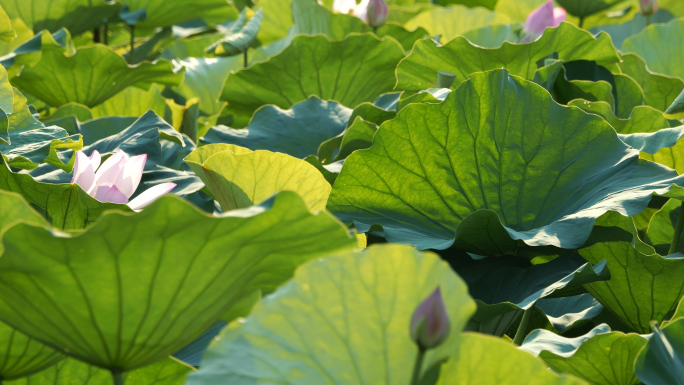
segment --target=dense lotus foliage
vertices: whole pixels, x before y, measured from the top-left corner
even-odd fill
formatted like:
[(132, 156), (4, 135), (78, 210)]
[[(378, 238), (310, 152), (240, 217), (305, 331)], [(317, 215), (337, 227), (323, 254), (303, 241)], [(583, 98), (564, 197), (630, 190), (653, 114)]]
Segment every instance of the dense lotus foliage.
[(111, 385), (242, 385), (265, 384), (316, 385), (684, 385), (684, 0), (0, 0), (0, 384)]

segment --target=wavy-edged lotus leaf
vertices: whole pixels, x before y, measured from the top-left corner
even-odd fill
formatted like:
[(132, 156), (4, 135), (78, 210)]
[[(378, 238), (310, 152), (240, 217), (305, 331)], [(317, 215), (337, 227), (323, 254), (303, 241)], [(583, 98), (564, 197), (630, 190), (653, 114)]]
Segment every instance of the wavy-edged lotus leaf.
[(684, 89), (673, 102), (665, 111), (665, 116), (669, 119), (684, 119)]
[(183, 78), (182, 70), (174, 71), (173, 63), (163, 60), (153, 63), (145, 62), (133, 67), (128, 65), (124, 59), (110, 48), (104, 45), (97, 44), (78, 49), (74, 54), (59, 44), (47, 34), (43, 34), (44, 38), (42, 44), (40, 60), (32, 66), (25, 66), (13, 81), (17, 87), (28, 92), (49, 105), (57, 107), (72, 102), (78, 103), (91, 107), (103, 102), (114, 95), (132, 85), (148, 88), (154, 83), (172, 86), (180, 84)]
[(443, 43), (449, 42), (453, 39), (469, 31), (492, 25), (507, 25), (512, 23), (511, 19), (506, 15), (501, 13), (497, 13), (481, 7), (470, 8), (463, 5), (454, 5), (447, 7), (436, 7), (422, 12), (404, 24), (405, 28), (409, 30), (413, 30), (421, 27), (426, 29), (430, 36), (440, 36)]
[(183, 60), (177, 60), (177, 64), (185, 67), (185, 74), (183, 83), (174, 90), (187, 100), (195, 97), (199, 98), (199, 107), (201, 111), (208, 115), (213, 115), (221, 111), (225, 103), (218, 100), (222, 92), (221, 91), (230, 72), (243, 67), (243, 57), (225, 58), (196, 58), (190, 57)]
[[(209, 348), (199, 371), (188, 378), (188, 384), (217, 384), (229, 381), (235, 384), (262, 383), (305, 384), (318, 383), (357, 384), (405, 384), (413, 369), (417, 348), (409, 336), (410, 319), (415, 307), (437, 287), (441, 290), (450, 320), (450, 333), (444, 344), (428, 352), (423, 367), (424, 372), (443, 359), (449, 358), (448, 362), (468, 360), (473, 355), (453, 353), (456, 348), (476, 352), (491, 345), (485, 337), (460, 334), (475, 306), (468, 295), (466, 285), (435, 254), (419, 252), (409, 247), (397, 245), (375, 245), (360, 253), (339, 254), (308, 263), (298, 269), (293, 280), (278, 290), (276, 295), (263, 299), (244, 322), (232, 323)], [(558, 377), (545, 371), (540, 362), (502, 342), (495, 351), (503, 352), (499, 359), (527, 367), (531, 361), (534, 374), (520, 370), (521, 380), (533, 381), (536, 374), (545, 380), (544, 384), (562, 383)], [(457, 375), (450, 376), (448, 383), (477, 374), (486, 381), (465, 383), (497, 383), (490, 381), (507, 370), (494, 365), (486, 371), (476, 365), (488, 360), (477, 355), (478, 359)]]
[(11, 21), (4, 9), (0, 9), (0, 40), (4, 43), (10, 43), (16, 38), (17, 34), (12, 27)]
[[(5, 249), (0, 266), (1, 319), (26, 334), (76, 358), (103, 368), (126, 371), (153, 363), (184, 347), (204, 333), (237, 301), (257, 290), (269, 292), (289, 278), (298, 265), (310, 259), (358, 245), (339, 222), (326, 213), (312, 215), (298, 196), (291, 192), (283, 192), (262, 205), (212, 218), (174, 196), (164, 196), (137, 215), (108, 213), (86, 231), (70, 234), (55, 234), (42, 227), (19, 224), (5, 232), (3, 240)], [(40, 244), (30, 240), (41, 239)]]
[[(233, 31), (220, 40), (206, 48), (206, 52), (214, 54), (218, 56), (232, 56), (237, 55), (246, 51), (257, 37), (257, 34), (261, 26), (263, 18), (263, 11), (259, 8), (250, 20), (238, 31)], [(246, 13), (246, 8), (241, 12)]]
[(26, 41), (33, 37), (33, 31), (20, 19), (14, 19), (10, 21), (11, 28), (16, 36), (10, 41), (4, 40), (0, 40), (0, 56), (4, 56), (9, 54), (24, 43)]
[(548, 370), (546, 366), (533, 356), (517, 349), (509, 343), (499, 338), (473, 333), (463, 333), (461, 342), (453, 357), (442, 366), (440, 378), (436, 385), (483, 385), (496, 384), (519, 385), (587, 385), (585, 381), (566, 375), (559, 375)]
[(631, 329), (640, 333), (647, 333), (651, 332), (650, 323), (653, 320), (660, 322), (673, 311), (684, 294), (684, 283), (680, 278), (684, 272), (684, 255), (676, 253), (666, 257), (658, 255), (652, 247), (640, 240), (632, 220), (614, 212), (609, 212), (597, 219), (591, 235), (579, 252), (588, 262), (595, 263), (606, 260), (612, 278), (608, 281), (589, 283), (584, 287), (612, 313)]
[[(47, 163), (62, 170), (70, 172), (73, 165), (73, 157), (64, 163), (57, 154), (57, 150), (80, 150), (84, 144), (79, 134), (70, 135), (65, 129), (54, 126), (46, 127), (32, 115), (26, 104), (27, 100), (18, 90), (13, 89), (13, 96), (8, 95), (13, 103), (8, 106), (9, 114), (5, 115), (7, 120), (7, 135), (0, 135), (0, 152), (10, 167), (29, 170), (37, 168), (41, 163)], [(0, 114), (6, 110), (3, 109)]]
[(264, 20), (261, 27), (258, 32), (257, 38), (262, 45), (267, 45), (282, 39), (288, 35), (288, 30), (293, 26), (293, 16), (291, 6), (294, 2), (290, 0), (260, 0), (257, 5), (258, 9), (262, 9)]
[(265, 106), (256, 111), (249, 125), (243, 129), (235, 129), (224, 126), (216, 126), (211, 128), (200, 141), (207, 143), (226, 143), (248, 148), (252, 150), (265, 150), (284, 153), (297, 158), (304, 158), (310, 155), (316, 155), (321, 143), (340, 134), (346, 129), (352, 110), (336, 102), (319, 100), (316, 96), (296, 104), (290, 109), (285, 110), (275, 106)]
[(655, 24), (648, 27), (639, 34), (626, 39), (622, 47), (622, 52), (629, 53), (634, 53), (644, 60), (649, 69), (654, 72), (677, 77), (684, 80), (684, 69), (678, 64), (684, 61), (684, 42), (681, 38), (684, 34), (684, 19), (676, 19), (666, 24)]
[(603, 312), (604, 308), (590, 293), (586, 293), (573, 296), (558, 298), (547, 298), (541, 299), (536, 303), (537, 307), (545, 313), (548, 319), (556, 330), (563, 332), (584, 322), (592, 319)]
[[(10, 385), (115, 385), (112, 380), (112, 376), (110, 372), (72, 358), (68, 358), (40, 372), (24, 378), (4, 382)], [(171, 358), (165, 358), (153, 364), (124, 374), (122, 378), (126, 383), (133, 384), (178, 385), (183, 385), (188, 374), (192, 372), (193, 368)]]
[(624, 0), (557, 0), (558, 5), (562, 7), (570, 14), (577, 17), (583, 18), (605, 10)]
[(645, 28), (652, 23), (666, 23), (672, 20), (674, 16), (659, 4), (659, 9), (652, 15), (648, 17), (638, 14), (634, 16), (631, 20), (618, 24), (604, 25), (600, 25), (597, 27), (591, 28), (591, 32), (596, 34), (602, 31), (610, 35), (614, 45), (619, 50), (620, 50), (625, 39), (626, 39), (641, 32)]
[(84, 148), (83, 151), (89, 156), (94, 149), (98, 151), (102, 154), (112, 154), (120, 150), (122, 150), (130, 155), (136, 155), (147, 154), (149, 159), (158, 164), (162, 164), (162, 151), (160, 140), (165, 140), (170, 141), (181, 146), (185, 146), (183, 136), (176, 131), (165, 121), (154, 112), (150, 110), (126, 128), (98, 140)]
[(684, 90), (684, 80), (676, 77), (653, 73), (646, 66), (645, 62), (637, 55), (628, 53), (621, 55), (621, 60), (619, 67), (622, 73), (634, 79), (639, 84), (643, 91), (644, 95), (644, 103), (661, 111), (665, 111), (674, 101), (682, 90)]
[[(134, 86), (130, 86), (103, 102), (90, 109), (91, 115), (91, 119), (79, 120), (83, 122), (87, 120), (95, 119), (110, 116), (131, 116), (140, 117), (149, 110), (153, 110), (158, 115), (163, 116), (167, 108), (166, 98), (162, 94), (162, 87), (153, 84), (148, 90), (145, 90)], [(69, 105), (74, 105), (74, 103), (66, 104)]]
[(505, 42), (498, 48), (485, 48), (472, 44), (464, 37), (457, 37), (440, 48), (429, 40), (418, 41), (414, 47), (412, 53), (399, 63), (397, 70), (397, 89), (415, 92), (426, 89), (438, 87), (438, 71), (446, 71), (456, 74), (456, 84), (466, 80), (470, 74), (505, 67), (513, 74), (529, 79), (533, 78), (537, 69), (536, 62), (554, 53), (558, 53), (558, 59), (567, 62), (579, 60), (594, 61), (601, 66), (619, 62), (619, 56), (607, 34), (600, 34), (596, 38), (588, 32), (565, 22), (556, 28), (548, 28), (542, 37), (532, 43), (516, 44)]
[(305, 161), (286, 154), (262, 150), (253, 151), (247, 148), (226, 144), (210, 144), (199, 148), (185, 158), (186, 162), (209, 189), (224, 211), (244, 208), (260, 203), (280, 191), (295, 191), (301, 196), (310, 210), (317, 211), (325, 208), (331, 187), (319, 171)]
[[(256, 109), (263, 105), (272, 104), (282, 108), (289, 108), (298, 102), (303, 101), (314, 95), (322, 99), (336, 101), (345, 106), (352, 108), (363, 102), (372, 101), (380, 94), (391, 91), (394, 87), (395, 81), (394, 72), (397, 64), (404, 56), (402, 47), (392, 38), (379, 39), (371, 34), (353, 34), (340, 41), (331, 41), (324, 36), (297, 36), (286, 49), (266, 62), (253, 65), (228, 76), (221, 98), (229, 103), (229, 110), (237, 115), (236, 120), (246, 123)], [(288, 76), (274, 76), (277, 72)]]
[(638, 159), (638, 152), (622, 142), (608, 123), (596, 115), (587, 114), (576, 108), (559, 106), (541, 86), (510, 75), (505, 69), (473, 75), (440, 104), (411, 104), (400, 111), (396, 118), (383, 124), (376, 134), (371, 149), (355, 152), (347, 159), (331, 193), (328, 208), (343, 221), (354, 224), (360, 232), (367, 232), (374, 223), (383, 226), (386, 238), (391, 242), (410, 243), (420, 248), (444, 249), (455, 243), (460, 249), (482, 255), (516, 254), (522, 245), (579, 248), (589, 236), (595, 219), (606, 211), (613, 210), (626, 215), (634, 215), (644, 210), (653, 192), (666, 193), (673, 183), (683, 183), (673, 170)]
[(586, 112), (598, 115), (605, 119), (616, 131), (619, 134), (623, 134), (627, 135), (637, 133), (654, 133), (661, 129), (669, 127), (669, 123), (662, 113), (654, 108), (649, 106), (638, 106), (633, 109), (631, 116), (627, 119), (623, 119), (616, 117), (611, 106), (605, 102), (592, 102), (580, 99), (569, 101), (568, 106), (578, 107)]
[[(675, 226), (677, 222), (681, 208), (681, 201), (676, 199), (671, 199), (650, 218), (645, 236), (645, 241), (649, 243), (661, 255), (667, 255), (675, 232)], [(684, 252), (684, 243), (681, 242), (681, 238), (684, 238), (684, 233), (680, 237), (680, 242), (678, 252)]]
[[(453, 261), (455, 270), (467, 283), (470, 295), (477, 301), (478, 309), (476, 314), (469, 322), (467, 329), (500, 336), (511, 327), (516, 320), (522, 315), (522, 311), (534, 305), (543, 298), (559, 298), (583, 293), (583, 284), (610, 279), (610, 275), (603, 262), (593, 266), (580, 257), (574, 256), (562, 256), (547, 263), (532, 265), (525, 259), (512, 257), (504, 259), (490, 258), (475, 260), (466, 257)], [(567, 328), (573, 323), (568, 321)]]
[(583, 379), (593, 385), (639, 385), (639, 379), (635, 376), (633, 365), (638, 353), (649, 340), (645, 337), (631, 333), (612, 332), (607, 324), (601, 324), (586, 334), (575, 338), (567, 338), (545, 330), (536, 330), (526, 337), (521, 349), (537, 355), (544, 360), (547, 365), (557, 372), (570, 374)]
[(27, 26), (37, 33), (45, 29), (54, 32), (62, 28), (68, 29), (72, 34), (76, 35), (100, 26), (106, 19), (116, 15), (122, 7), (117, 3), (103, 0), (27, 0), (25, 1), (11, 1), (3, 2), (2, 6), (11, 19), (19, 18), (25, 22)]
[(2, 363), (0, 366), (0, 375), (4, 382), (28, 376), (41, 371), (57, 363), (65, 358), (63, 354), (33, 339), (3, 323), (0, 323), (0, 359)]
[(680, 385), (684, 384), (684, 317), (672, 322), (661, 330), (656, 327), (653, 335), (647, 344), (640, 352), (634, 364), (634, 369), (637, 376), (644, 384), (649, 385), (665, 384)]
[(201, 19), (210, 24), (224, 23), (228, 20), (233, 20), (237, 18), (237, 14), (230, 4), (224, 0), (197, 0), (190, 2), (183, 2), (179, 3), (162, 0), (122, 0), (121, 3), (128, 7), (129, 14), (131, 13), (144, 10), (146, 17), (135, 24), (136, 28), (147, 29), (152, 29), (160, 27), (169, 27), (198, 19)]

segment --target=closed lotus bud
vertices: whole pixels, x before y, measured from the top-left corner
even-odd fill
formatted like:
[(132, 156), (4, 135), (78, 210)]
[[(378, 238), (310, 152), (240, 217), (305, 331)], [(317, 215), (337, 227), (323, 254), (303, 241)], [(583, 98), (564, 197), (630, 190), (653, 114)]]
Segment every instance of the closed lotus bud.
[(640, 9), (640, 13), (645, 16), (650, 16), (656, 13), (658, 9), (658, 4), (657, 0), (639, 0)]
[(368, 3), (366, 15), (366, 20), (368, 25), (374, 28), (378, 28), (383, 26), (388, 16), (388, 8), (386, 2), (383, 0), (370, 0)]
[(438, 346), (445, 341), (449, 334), (450, 329), (449, 320), (439, 287), (433, 293), (420, 304), (413, 314), (411, 322), (410, 331), (412, 340), (418, 345), (421, 350), (427, 350)]
[(562, 8), (554, 8), (552, 0), (545, 3), (531, 12), (524, 24), (523, 28), (526, 35), (526, 40), (534, 40), (541, 36), (547, 27), (555, 27), (559, 26), (561, 22), (566, 20), (566, 11)]

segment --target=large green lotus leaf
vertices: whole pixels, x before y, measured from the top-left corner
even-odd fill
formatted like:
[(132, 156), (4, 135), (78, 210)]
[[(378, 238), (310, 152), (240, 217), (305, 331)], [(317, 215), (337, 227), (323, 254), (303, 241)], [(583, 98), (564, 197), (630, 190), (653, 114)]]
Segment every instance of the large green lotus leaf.
[[(410, 317), (416, 306), (439, 285), (450, 320), (450, 335), (443, 345), (427, 353), (424, 370), (445, 358), (460, 368), (444, 367), (442, 379), (448, 383), (493, 384), (495, 378), (508, 378), (508, 368), (495, 365), (484, 368), (496, 360), (518, 366), (519, 381), (542, 384), (577, 383), (548, 372), (539, 361), (504, 342), (496, 343), (486, 337), (459, 333), (475, 307), (462, 281), (434, 254), (418, 252), (404, 245), (373, 246), (359, 254), (340, 254), (307, 264), (298, 269), (293, 280), (278, 290), (277, 295), (262, 300), (244, 322), (231, 324), (209, 348), (199, 371), (188, 378), (188, 385), (277, 383), (291, 384), (406, 384), (413, 368), (417, 349), (409, 336)], [(493, 359), (481, 355), (486, 347), (497, 356)], [(480, 376), (480, 381), (461, 381)]]
[(403, 25), (406, 29), (411, 30), (422, 27), (432, 36), (441, 36), (441, 41), (445, 43), (469, 31), (492, 25), (507, 25), (512, 23), (511, 19), (504, 14), (494, 12), (481, 7), (469, 8), (463, 5), (455, 5), (448, 7), (438, 7), (422, 12)]
[(649, 341), (639, 354), (636, 360), (634, 367), (636, 375), (644, 384), (649, 385), (665, 384), (680, 385), (684, 384), (684, 317), (674, 321), (661, 330), (656, 328), (653, 335)]
[(0, 8), (0, 40), (5, 43), (10, 43), (17, 37), (17, 33), (12, 27), (12, 22), (7, 14), (4, 10)]
[[(115, 385), (110, 372), (82, 362), (72, 358), (68, 358), (40, 372), (27, 377), (12, 381), (6, 381), (10, 385)], [(193, 368), (171, 358), (166, 358), (151, 365), (124, 374), (123, 379), (128, 384), (173, 385), (183, 385), (188, 374), (193, 371)]]
[(676, 170), (680, 174), (684, 173), (684, 142), (679, 142), (671, 147), (661, 149), (654, 154), (648, 154), (642, 153), (641, 158), (649, 160), (661, 164)]
[(45, 369), (66, 358), (63, 354), (31, 338), (3, 323), (0, 323), (0, 359), (2, 363), (0, 366), (0, 374), (4, 382), (27, 376)]
[(668, 108), (665, 112), (665, 116), (670, 119), (680, 119), (684, 118), (684, 89)]
[(443, 345), (427, 353), (425, 368), (447, 356), (460, 341), (460, 333), (476, 306), (468, 295), (466, 285), (439, 257), (431, 253), (422, 253), (403, 245), (374, 245), (360, 253), (342, 253), (305, 264), (296, 271), (294, 279), (279, 289), (274, 296), (264, 298), (252, 311), (251, 315), (243, 323), (233, 323), (223, 330), (219, 339), (211, 344), (204, 357), (201, 369), (188, 378), (188, 385), (267, 383), (302, 384), (405, 384), (410, 377), (417, 350), (409, 335), (410, 318), (417, 305), (439, 286), (450, 320), (450, 335)]
[[(675, 228), (681, 208), (681, 201), (676, 199), (669, 199), (667, 203), (650, 218), (644, 239), (661, 255), (667, 255), (675, 232)], [(680, 242), (678, 252), (684, 252), (684, 243), (681, 243), (681, 239), (684, 235), (683, 233), (680, 237)]]
[(457, 350), (452, 358), (443, 365), (440, 378), (436, 385), (485, 385), (496, 384), (519, 385), (581, 385), (587, 383), (574, 377), (556, 374), (552, 372), (536, 358), (525, 352), (521, 351), (502, 339), (473, 333), (464, 333)]
[(266, 45), (286, 37), (290, 28), (293, 24), (293, 16), (291, 6), (292, 0), (262, 0), (257, 3), (258, 8), (263, 10), (263, 23), (257, 34), (257, 38), (262, 45)]
[(79, 134), (70, 135), (65, 129), (56, 126), (46, 127), (34, 117), (26, 104), (27, 100), (18, 90), (14, 89), (13, 96), (9, 95), (12, 104), (5, 106), (11, 113), (7, 119), (8, 134), (6, 143), (0, 136), (0, 150), (6, 162), (13, 168), (30, 170), (36, 168), (39, 164), (44, 162), (61, 169), (70, 172), (73, 165), (72, 156), (65, 162), (57, 155), (57, 150), (80, 150), (84, 144)]
[(145, 114), (148, 110), (152, 110), (158, 115), (163, 116), (166, 109), (166, 100), (162, 94), (161, 88), (156, 85), (152, 85), (147, 91), (138, 87), (130, 86), (122, 91), (91, 109), (91, 118), (99, 118), (109, 116), (132, 116), (139, 117)]
[(684, 42), (681, 38), (684, 34), (684, 19), (676, 19), (666, 24), (658, 24), (650, 26), (637, 35), (626, 39), (622, 47), (622, 51), (626, 53), (634, 53), (641, 57), (651, 71), (662, 74), (678, 77), (684, 80), (684, 69), (678, 63), (684, 62)]
[(607, 34), (600, 34), (595, 38), (591, 34), (568, 23), (561, 23), (560, 27), (547, 29), (543, 36), (534, 42), (519, 44), (505, 42), (498, 48), (485, 48), (472, 44), (464, 37), (457, 37), (440, 48), (429, 40), (418, 41), (411, 54), (400, 62), (397, 68), (397, 89), (415, 92), (426, 89), (438, 87), (438, 71), (446, 71), (456, 74), (456, 84), (466, 80), (470, 74), (505, 67), (513, 74), (529, 79), (533, 78), (537, 69), (536, 62), (554, 53), (558, 53), (558, 59), (567, 62), (579, 60), (595, 61), (599, 65), (608, 65), (619, 61), (619, 57)]
[(651, 23), (667, 23), (675, 17), (672, 14), (660, 6), (657, 12), (648, 18), (647, 17), (637, 13), (632, 19), (624, 23), (609, 25), (602, 25), (591, 29), (592, 33), (596, 34), (602, 31), (608, 33), (611, 37), (616, 48), (621, 49), (623, 42), (628, 38), (639, 33)]
[(641, 348), (647, 343), (648, 339), (637, 334), (626, 334), (619, 332), (611, 332), (607, 324), (603, 324), (596, 327), (586, 334), (575, 338), (567, 338), (545, 330), (537, 330), (528, 335), (520, 349), (540, 356), (553, 370), (562, 373), (567, 373), (582, 378), (592, 385), (636, 385), (640, 383), (634, 372), (634, 361)]
[(612, 313), (631, 329), (640, 333), (648, 333), (651, 329), (649, 324), (652, 320), (661, 321), (674, 310), (684, 294), (684, 282), (679, 278), (684, 272), (684, 257), (680, 254), (675, 254), (665, 257), (658, 255), (653, 248), (640, 240), (632, 220), (613, 212), (605, 214), (598, 219), (589, 239), (579, 252), (588, 262), (595, 263), (605, 260), (611, 273), (611, 280), (586, 284), (586, 289)]
[(304, 158), (310, 155), (316, 155), (320, 144), (325, 141), (344, 132), (353, 110), (338, 103), (323, 101), (315, 97), (311, 97), (305, 101), (297, 103), (290, 110), (284, 110), (274, 106), (264, 106), (256, 112), (249, 125), (244, 129), (235, 129), (224, 126), (217, 126), (210, 129), (201, 140), (206, 143), (226, 143), (248, 148), (252, 150), (265, 150), (284, 153), (297, 158)]
[(162, 152), (160, 143), (160, 139), (171, 141), (179, 145), (184, 145), (184, 140), (182, 135), (177, 132), (166, 122), (152, 111), (148, 111), (131, 125), (120, 131), (111, 133), (103, 138), (98, 140), (84, 148), (83, 151), (90, 155), (92, 150), (96, 150), (103, 154), (112, 154), (121, 149), (129, 155), (135, 155), (148, 154), (148, 159), (161, 164), (162, 156)]
[(82, 229), (94, 222), (107, 210), (131, 211), (128, 206), (110, 203), (102, 203), (91, 197), (77, 185), (67, 184), (57, 184), (38, 182), (30, 175), (11, 172), (5, 161), (0, 166), (0, 190), (18, 193), (25, 199), (56, 228), (63, 229)]
[(301, 196), (309, 209), (316, 211), (324, 209), (331, 189), (330, 185), (316, 168), (302, 160), (286, 154), (261, 150), (253, 151), (249, 149), (229, 144), (211, 144), (199, 148), (185, 158), (186, 162), (209, 189), (224, 211), (244, 208), (260, 203), (279, 191), (295, 191)]
[[(389, 38), (380, 39), (370, 34), (351, 35), (341, 41), (330, 42), (325, 36), (297, 36), (286, 49), (266, 62), (256, 64), (229, 76), (222, 93), (222, 100), (228, 101), (230, 111), (237, 114), (244, 124), (258, 107), (268, 104), (274, 104), (282, 108), (290, 108), (296, 103), (307, 99), (313, 95), (325, 100), (332, 100), (352, 108), (363, 102), (375, 100), (378, 95), (392, 90), (395, 82), (394, 72), (397, 64), (404, 56), (402, 47), (393, 39)], [(274, 74), (284, 74), (287, 76), (274, 76)]]
[(573, 296), (558, 298), (548, 298), (540, 299), (536, 304), (546, 315), (548, 319), (556, 330), (563, 332), (581, 324), (585, 321), (590, 320), (602, 313), (604, 308), (590, 293), (585, 293)]
[(606, 211), (613, 210), (630, 216), (644, 210), (653, 192), (666, 193), (673, 183), (682, 183), (674, 171), (649, 162), (639, 161), (638, 152), (624, 144), (605, 120), (572, 107), (561, 106), (552, 101), (550, 95), (540, 86), (511, 75), (504, 69), (473, 75), (440, 104), (411, 104), (400, 111), (396, 118), (383, 124), (376, 134), (372, 148), (355, 152), (347, 159), (331, 193), (328, 208), (343, 221), (355, 224), (359, 232), (367, 232), (373, 224), (382, 225), (387, 239), (392, 242), (410, 243), (420, 248), (446, 249), (456, 241), (456, 247), (482, 255), (515, 254), (522, 245), (574, 248), (581, 246), (590, 234), (594, 220)]
[(225, 103), (219, 101), (222, 89), (230, 72), (242, 68), (243, 64), (243, 59), (239, 56), (227, 58), (190, 58), (178, 61), (178, 64), (185, 67), (185, 75), (183, 83), (177, 87), (176, 91), (187, 100), (195, 97), (199, 97), (199, 104), (200, 110), (208, 115), (212, 115), (220, 112)]
[(15, 101), (14, 89), (9, 82), (8, 74), (4, 68), (0, 68), (0, 144), (10, 144), (9, 131), (10, 128), (9, 123), (10, 117), (13, 112), (13, 108)]
[(104, 23), (105, 19), (115, 16), (122, 7), (117, 3), (101, 0), (27, 0), (25, 1), (3, 1), (2, 6), (11, 19), (20, 18), (36, 33), (45, 29), (54, 32), (62, 28), (68, 29), (72, 34), (77, 35), (97, 27)]
[(66, 54), (66, 49), (53, 40), (48, 44), (43, 40), (40, 59), (33, 67), (25, 67), (13, 82), (19, 89), (24, 90), (50, 105), (59, 106), (72, 102), (78, 103), (91, 107), (103, 102), (131, 85), (148, 86), (153, 82), (165, 85), (178, 85), (183, 79), (182, 71), (175, 72), (172, 63), (163, 60), (153, 63), (144, 62), (134, 67), (129, 66), (124, 59), (107, 46), (98, 44), (80, 49), (73, 55)]
[(613, 111), (612, 106), (605, 102), (590, 102), (585, 100), (577, 99), (569, 102), (568, 105), (580, 108), (586, 112), (598, 115), (605, 119), (619, 134), (653, 133), (661, 129), (669, 127), (669, 122), (660, 111), (648, 106), (638, 106), (633, 109), (631, 116), (627, 119), (621, 119), (616, 116)]
[(160, 57), (169, 60), (177, 59), (198, 58), (206, 55), (204, 49), (211, 44), (221, 38), (223, 34), (219, 32), (208, 33), (197, 36), (191, 36), (181, 39), (177, 39), (168, 44), (162, 52)]
[[(473, 260), (468, 257), (455, 260), (449, 259), (457, 273), (464, 278), (468, 286), (470, 295), (477, 300), (478, 310), (476, 314), (469, 322), (467, 330), (501, 336), (518, 320), (524, 310), (533, 306), (545, 298), (557, 298), (571, 296), (584, 292), (582, 285), (590, 282), (606, 280), (611, 277), (603, 262), (593, 266), (577, 256), (563, 256), (546, 263), (532, 266), (526, 259), (509, 257), (503, 260), (496, 258), (487, 258), (480, 260)], [(581, 316), (558, 322), (561, 328), (568, 328)], [(550, 304), (546, 309), (553, 309)], [(559, 313), (553, 312), (553, 316)]]
[(574, 16), (583, 18), (605, 10), (624, 0), (556, 0), (559, 6), (563, 7), (568, 13)]
[(33, 31), (27, 27), (23, 20), (17, 18), (12, 20), (11, 21), (11, 28), (17, 36), (10, 41), (4, 40), (0, 40), (0, 56), (4, 56), (9, 54), (24, 43), (26, 41), (33, 37)]
[[(231, 26), (230, 32), (226, 34), (223, 38), (206, 48), (206, 52), (220, 56), (231, 56), (238, 55), (246, 51), (255, 40), (258, 32), (262, 24), (263, 16), (263, 10), (257, 9), (252, 18), (239, 28), (237, 28), (237, 22)], [(245, 18), (246, 12), (244, 8), (239, 18)]]
[(5, 249), (0, 266), (1, 319), (26, 334), (74, 357), (103, 368), (126, 371), (153, 363), (182, 348), (199, 337), (239, 300), (257, 290), (270, 292), (290, 277), (296, 266), (310, 259), (355, 246), (356, 241), (339, 222), (326, 213), (312, 215), (296, 193), (284, 192), (261, 205), (215, 218), (202, 213), (177, 197), (164, 196), (135, 216), (119, 213), (106, 214), (94, 225), (83, 232), (68, 234), (55, 234), (42, 227), (19, 224), (5, 232), (3, 240)]
[(656, 74), (650, 71), (642, 59), (638, 56), (634, 54), (625, 54), (621, 56), (622, 61), (619, 66), (622, 73), (631, 77), (640, 85), (644, 93), (644, 103), (661, 111), (665, 111), (674, 101), (679, 93), (684, 89), (684, 81), (680, 78), (664, 75)]
[(121, 3), (128, 7), (130, 13), (144, 10), (146, 16), (143, 21), (138, 21), (135, 25), (136, 28), (147, 29), (152, 29), (160, 27), (169, 27), (198, 19), (202, 19), (211, 24), (217, 24), (236, 19), (237, 17), (236, 12), (226, 0), (198, 0), (190, 2), (182, 2), (178, 3), (164, 0), (122, 0)]
[(496, 48), (501, 46), (506, 41), (516, 43), (521, 40), (521, 29), (520, 25), (511, 24), (507, 25), (493, 25), (466, 32), (463, 36), (475, 45), (476, 45), (486, 48)]

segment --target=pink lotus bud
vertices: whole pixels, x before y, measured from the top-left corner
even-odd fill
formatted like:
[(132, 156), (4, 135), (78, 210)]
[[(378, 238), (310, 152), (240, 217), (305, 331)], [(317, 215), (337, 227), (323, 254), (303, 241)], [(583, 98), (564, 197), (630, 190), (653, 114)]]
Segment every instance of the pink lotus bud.
[(534, 40), (541, 36), (547, 27), (555, 27), (559, 26), (561, 22), (566, 20), (566, 11), (562, 8), (554, 8), (553, 4), (553, 0), (550, 0), (545, 3), (531, 12), (524, 24), (524, 28), (523, 29), (526, 35), (525, 40)]
[(425, 350), (439, 346), (448, 337), (450, 329), (449, 320), (439, 286), (433, 293), (420, 304), (413, 314), (411, 322), (410, 331), (412, 340), (418, 345), (421, 350)]
[(383, 0), (370, 0), (367, 7), (366, 16), (366, 21), (369, 26), (374, 28), (378, 28), (384, 25), (386, 20), (388, 16), (388, 8), (386, 2)]
[(658, 9), (658, 4), (657, 0), (641, 0), (639, 1), (640, 9), (640, 13), (644, 16), (650, 16), (656, 13)]

